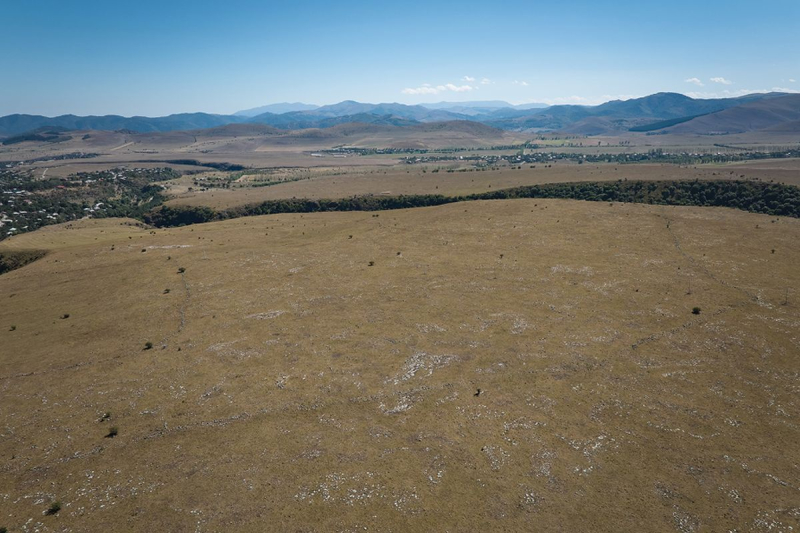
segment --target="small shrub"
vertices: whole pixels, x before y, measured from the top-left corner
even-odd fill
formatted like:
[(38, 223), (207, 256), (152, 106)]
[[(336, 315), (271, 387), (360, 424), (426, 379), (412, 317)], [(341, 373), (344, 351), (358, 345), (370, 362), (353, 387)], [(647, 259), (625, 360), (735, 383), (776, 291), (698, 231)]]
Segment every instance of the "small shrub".
[(153, 348), (153, 343), (149, 341), (145, 343), (145, 350), (149, 350)]
[(115, 438), (118, 434), (118, 429), (116, 426), (112, 426), (109, 430), (108, 434), (104, 437), (107, 438)]
[(699, 315), (701, 311), (701, 308), (699, 307), (694, 307), (692, 310), (692, 314)]
[(178, 273), (184, 273), (186, 269), (184, 267), (180, 267), (179, 269), (178, 267)]
[(68, 314), (64, 314), (59, 318), (64, 319), (68, 319), (70, 316), (70, 314), (66, 313)]
[(48, 509), (46, 513), (48, 515), (54, 515), (58, 513), (61, 509), (61, 505), (59, 501), (55, 501), (51, 503), (51, 504), (48, 508)]
[(111, 417), (111, 413), (109, 412), (105, 412), (102, 416), (100, 420), (102, 422), (109, 419)]
[(8, 533), (8, 529), (5, 527), (0, 527), (0, 533)]
[(164, 290), (163, 293), (164, 294), (168, 294), (170, 293), (170, 289), (168, 288)]
[[(17, 328), (17, 326), (15, 325), (11, 325), (10, 327), (10, 331), (14, 332)], [(1, 530), (0, 533), (2, 533)]]
[(368, 266), (374, 266), (375, 262), (373, 261), (369, 261)]

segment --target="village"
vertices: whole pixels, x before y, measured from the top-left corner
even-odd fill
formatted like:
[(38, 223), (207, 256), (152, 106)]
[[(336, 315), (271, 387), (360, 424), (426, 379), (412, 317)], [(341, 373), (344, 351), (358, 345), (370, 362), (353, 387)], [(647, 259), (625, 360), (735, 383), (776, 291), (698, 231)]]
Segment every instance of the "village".
[(160, 186), (153, 183), (176, 177), (178, 173), (168, 168), (120, 168), (104, 171), (80, 172), (64, 178), (50, 177), (34, 177), (31, 171), (16, 169), (0, 169), (0, 240), (45, 226), (85, 218), (103, 218), (111, 216), (132, 216), (161, 202)]

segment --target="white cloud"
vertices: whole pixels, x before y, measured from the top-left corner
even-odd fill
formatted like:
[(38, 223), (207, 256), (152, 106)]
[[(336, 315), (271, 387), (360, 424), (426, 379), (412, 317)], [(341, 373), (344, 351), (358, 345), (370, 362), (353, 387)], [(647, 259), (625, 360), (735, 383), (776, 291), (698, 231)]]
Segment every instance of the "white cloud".
[(791, 83), (795, 83), (797, 81), (794, 79), (789, 79), (790, 84)]
[(709, 79), (711, 80), (710, 81), (721, 84), (726, 85), (731, 85), (733, 82), (724, 78), (725, 77), (713, 77)]
[(464, 76), (462, 79), (462, 81), (469, 82), (475, 82), (476, 80), (476, 78), (469, 76)]
[(413, 95), (432, 94), (436, 94), (439, 92), (436, 88), (428, 86), (422, 86), (424, 87), (412, 88), (406, 88), (402, 90), (403, 94)]
[(482, 78), (480, 83), (483, 85), (487, 85), (493, 83), (490, 79), (483, 77), (485, 78)]
[(444, 86), (446, 90), (457, 92), (466, 92), (470, 91), (474, 89), (473, 87), (469, 85), (465, 85), (457, 86), (453, 84), (449, 83)]
[(467, 92), (478, 88), (468, 85), (457, 85), (450, 83), (442, 85), (432, 86), (428, 84), (425, 84), (420, 87), (414, 88), (406, 88), (402, 90), (402, 94), (413, 95), (433, 95), (448, 91), (457, 92)]
[(516, 85), (524, 86), (528, 86), (528, 83), (525, 81), (514, 80), (513, 83)]
[(705, 86), (704, 85), (704, 84), (699, 78), (693, 77), (694, 78), (689, 78), (684, 81), (687, 83), (691, 83), (701, 87)]

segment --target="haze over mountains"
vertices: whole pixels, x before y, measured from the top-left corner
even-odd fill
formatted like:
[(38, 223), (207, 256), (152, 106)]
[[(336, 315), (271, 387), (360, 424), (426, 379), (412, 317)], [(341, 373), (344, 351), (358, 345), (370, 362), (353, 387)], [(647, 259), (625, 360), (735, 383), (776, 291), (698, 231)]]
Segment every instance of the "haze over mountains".
[(160, 132), (211, 128), (231, 124), (247, 123), (262, 124), (285, 130), (328, 128), (342, 124), (355, 123), (401, 126), (438, 122), (472, 121), (503, 130), (524, 132), (555, 131), (583, 135), (613, 134), (629, 131), (694, 134), (722, 134), (777, 129), (783, 133), (800, 132), (800, 95), (781, 93), (755, 93), (736, 98), (714, 99), (696, 99), (677, 93), (658, 93), (646, 97), (612, 101), (596, 106), (527, 104), (515, 106), (502, 101), (446, 102), (416, 105), (393, 103), (372, 104), (349, 101), (323, 106), (299, 103), (281, 103), (240, 111), (233, 115), (220, 115), (203, 113), (177, 114), (164, 117), (125, 117), (113, 115), (80, 117), (73, 115), (54, 117), (15, 114), (0, 118), (0, 137), (13, 137), (41, 128), (62, 128), (76, 130), (130, 130), (138, 132)]
[(296, 111), (305, 111), (317, 109), (320, 106), (312, 104), (307, 104), (298, 102), (292, 103), (285, 102), (281, 103), (276, 103), (240, 111), (234, 113), (235, 116), (250, 117), (254, 117), (264, 113), (269, 113), (278, 114)]

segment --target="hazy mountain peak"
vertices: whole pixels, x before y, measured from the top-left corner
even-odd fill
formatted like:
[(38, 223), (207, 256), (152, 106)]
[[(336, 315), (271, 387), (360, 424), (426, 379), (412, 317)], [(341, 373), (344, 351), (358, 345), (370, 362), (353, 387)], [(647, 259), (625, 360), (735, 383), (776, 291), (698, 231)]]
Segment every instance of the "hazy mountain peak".
[(254, 117), (265, 113), (280, 114), (297, 111), (304, 111), (317, 109), (319, 106), (312, 104), (307, 104), (299, 102), (292, 103), (285, 102), (281, 103), (278, 103), (266, 105), (250, 109), (239, 111), (234, 114), (235, 116)]

